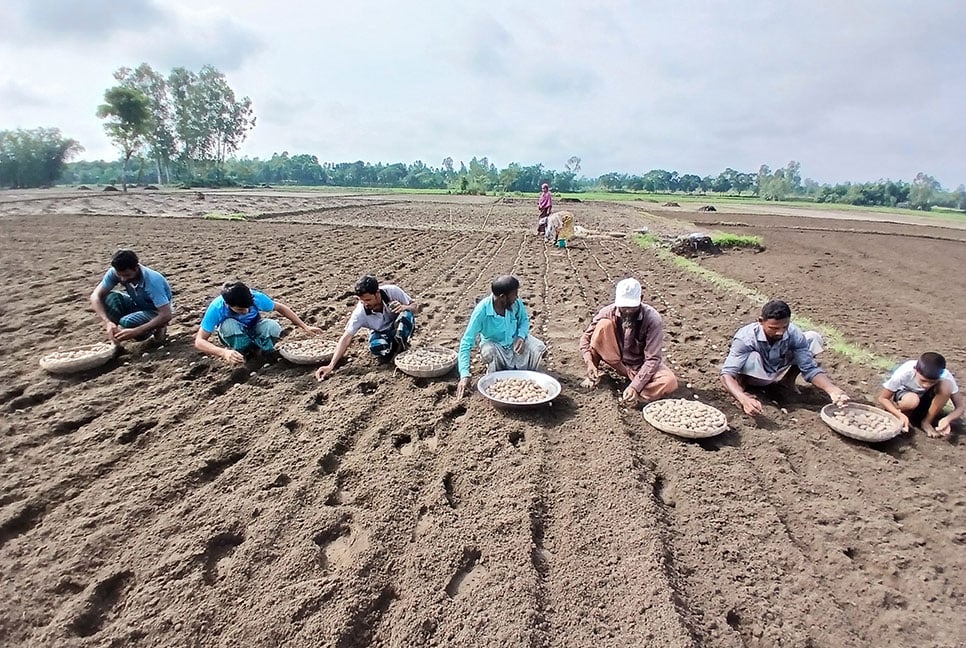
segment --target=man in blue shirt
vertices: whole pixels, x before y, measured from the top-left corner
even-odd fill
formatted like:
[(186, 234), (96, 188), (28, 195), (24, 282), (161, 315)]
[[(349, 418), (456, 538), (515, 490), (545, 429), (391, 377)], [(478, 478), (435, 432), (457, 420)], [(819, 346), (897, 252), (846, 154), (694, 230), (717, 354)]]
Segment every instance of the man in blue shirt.
[[(109, 342), (117, 343), (133, 339), (144, 340), (153, 334), (158, 341), (164, 339), (167, 324), (173, 318), (172, 291), (164, 276), (148, 267), (141, 265), (135, 252), (128, 249), (120, 249), (113, 255), (109, 268), (100, 283), (91, 294), (90, 299), (94, 312), (104, 324)], [(126, 292), (114, 290), (120, 283)]]
[(846, 393), (835, 385), (815, 361), (814, 355), (822, 351), (822, 337), (815, 331), (804, 332), (791, 322), (791, 308), (782, 300), (771, 300), (763, 306), (758, 322), (749, 324), (738, 330), (733, 339), (729, 353), (721, 369), (722, 384), (741, 406), (745, 413), (753, 416), (761, 413), (763, 409), (761, 402), (744, 391), (746, 386), (760, 387), (780, 383), (793, 390), (795, 380), (800, 372), (806, 381), (825, 391), (837, 404), (850, 400)]
[[(313, 335), (323, 334), (322, 329), (305, 324), (290, 307), (269, 297), (260, 291), (253, 291), (242, 281), (225, 284), (220, 295), (209, 304), (196, 335), (194, 345), (200, 351), (222, 359), (231, 364), (242, 364), (245, 360), (245, 353), (257, 349), (264, 353), (274, 353), (274, 346), (281, 334), (281, 325), (275, 320), (261, 317), (261, 312), (279, 312), (303, 330)], [(225, 347), (220, 347), (212, 343), (209, 339), (215, 331)]]
[(458, 363), (460, 376), (456, 396), (462, 398), (470, 384), (470, 354), (478, 335), (480, 339), (479, 349), (481, 357), (487, 364), (487, 373), (508, 369), (537, 370), (547, 346), (538, 339), (530, 335), (530, 320), (523, 302), (518, 298), (519, 280), (509, 275), (495, 277), (491, 283), (492, 295), (479, 302), (474, 309), (459, 347)]

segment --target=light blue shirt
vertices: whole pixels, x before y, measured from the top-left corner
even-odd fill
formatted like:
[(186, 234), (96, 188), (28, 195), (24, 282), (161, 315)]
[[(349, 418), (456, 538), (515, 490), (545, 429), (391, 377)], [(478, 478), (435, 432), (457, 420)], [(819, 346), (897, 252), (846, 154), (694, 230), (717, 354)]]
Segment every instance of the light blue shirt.
[(493, 306), (493, 297), (492, 294), (474, 307), (465, 332), (460, 343), (458, 365), (461, 378), (470, 376), (470, 353), (478, 335), (484, 340), (509, 348), (516, 338), (526, 339), (530, 329), (530, 319), (523, 303), (519, 298), (508, 308), (504, 316), (498, 315)]
[(259, 291), (252, 290), (253, 304), (245, 314), (238, 314), (231, 310), (220, 295), (213, 300), (208, 307), (201, 322), (201, 329), (208, 333), (212, 333), (221, 323), (230, 318), (238, 320), (246, 329), (258, 322), (259, 312), (269, 312), (275, 310), (275, 302), (265, 294)]
[(101, 288), (111, 291), (120, 283), (136, 305), (139, 310), (157, 311), (160, 307), (172, 303), (172, 291), (165, 277), (159, 273), (144, 265), (140, 265), (141, 274), (140, 279), (130, 283), (123, 283), (112, 266), (107, 270), (100, 284)]
[(769, 343), (758, 321), (742, 327), (735, 333), (728, 355), (721, 369), (721, 374), (735, 376), (739, 375), (749, 355), (753, 352), (759, 352), (764, 370), (770, 373), (776, 373), (793, 364), (799, 368), (803, 378), (810, 383), (814, 377), (823, 372), (816, 362), (803, 332), (794, 324), (790, 324), (782, 337), (774, 343)]

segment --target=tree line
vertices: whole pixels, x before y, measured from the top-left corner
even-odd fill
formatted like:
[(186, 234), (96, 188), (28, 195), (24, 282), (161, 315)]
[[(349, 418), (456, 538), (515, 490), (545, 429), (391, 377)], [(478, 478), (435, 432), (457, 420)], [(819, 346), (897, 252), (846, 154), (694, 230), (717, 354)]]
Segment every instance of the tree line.
[[(264, 159), (243, 157), (226, 159), (223, 165), (222, 182), (241, 186), (267, 184), (276, 185), (430, 189), (448, 190), (454, 193), (477, 194), (537, 191), (542, 182), (548, 182), (557, 193), (597, 191), (619, 193), (685, 194), (759, 197), (766, 200), (794, 200), (867, 206), (903, 207), (924, 210), (937, 206), (966, 210), (966, 188), (962, 185), (951, 191), (944, 191), (937, 179), (920, 172), (911, 182), (887, 180), (859, 183), (820, 184), (809, 178), (802, 180), (799, 162), (793, 161), (775, 170), (763, 164), (757, 173), (741, 172), (727, 168), (715, 177), (657, 169), (641, 174), (608, 173), (595, 178), (579, 176), (581, 158), (571, 157), (561, 171), (536, 165), (511, 164), (500, 170), (485, 157), (473, 157), (468, 164), (447, 157), (437, 168), (418, 161), (410, 163), (322, 162), (315, 155), (283, 153)], [(119, 162), (79, 161), (67, 165), (63, 181), (73, 184), (108, 184), (117, 182), (122, 169)], [(127, 181), (138, 183), (152, 179), (142, 165), (141, 170), (132, 169)], [(219, 178), (200, 179), (215, 184)]]

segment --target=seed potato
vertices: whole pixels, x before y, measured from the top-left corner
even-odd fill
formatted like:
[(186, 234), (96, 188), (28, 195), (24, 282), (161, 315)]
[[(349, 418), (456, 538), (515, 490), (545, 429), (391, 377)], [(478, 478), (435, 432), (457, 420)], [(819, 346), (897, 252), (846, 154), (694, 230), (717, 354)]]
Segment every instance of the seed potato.
[(532, 380), (513, 378), (494, 381), (487, 389), (487, 393), (490, 397), (507, 402), (521, 404), (540, 402), (547, 399), (550, 392)]

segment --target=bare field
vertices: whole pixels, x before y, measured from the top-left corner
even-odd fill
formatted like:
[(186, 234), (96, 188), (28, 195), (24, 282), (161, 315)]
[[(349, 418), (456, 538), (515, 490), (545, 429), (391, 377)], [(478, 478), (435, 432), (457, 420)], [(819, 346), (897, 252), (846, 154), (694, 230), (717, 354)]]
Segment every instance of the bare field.
[[(0, 199), (0, 250), (5, 278), (0, 293), (0, 646), (830, 646), (962, 646), (966, 571), (966, 455), (962, 443), (907, 436), (875, 447), (846, 441), (818, 419), (824, 395), (810, 388), (767, 406), (757, 422), (740, 414), (718, 385), (717, 370), (735, 328), (754, 317), (758, 304), (703, 283), (625, 238), (597, 236), (549, 250), (534, 236), (535, 210), (525, 201), (494, 204), (492, 199), (265, 195), (197, 198), (188, 192), (101, 197), (78, 211), (79, 198)], [(240, 276), (338, 337), (353, 301), (350, 285), (366, 270), (399, 284), (423, 303), (415, 343), (455, 347), (477, 295), (486, 293), (494, 273), (517, 273), (538, 334), (551, 348), (546, 369), (564, 385), (552, 407), (520, 412), (496, 411), (478, 394), (456, 401), (455, 378), (414, 379), (377, 365), (358, 342), (334, 378), (317, 384), (308, 368), (280, 364), (234, 370), (196, 353), (190, 342), (205, 306), (224, 279)], [(768, 251), (704, 260), (705, 265), (787, 301), (883, 355), (910, 355), (932, 346), (947, 351), (954, 372), (966, 378), (962, 287), (940, 290), (964, 256), (962, 239), (936, 227), (941, 240), (915, 238), (922, 228), (842, 235), (769, 225), (749, 218), (732, 231), (763, 233)], [(717, 406), (729, 416), (730, 432), (696, 444), (658, 433), (643, 422), (639, 411), (618, 407), (618, 383), (606, 379), (597, 391), (582, 391), (577, 339), (591, 313), (611, 299), (615, 281), (630, 274), (641, 278), (647, 298), (666, 318), (666, 352), (681, 380), (680, 395)], [(173, 284), (178, 318), (163, 349), (139, 344), (101, 370), (66, 379), (45, 375), (36, 360), (55, 348), (97, 341), (100, 331), (85, 301), (117, 245), (130, 245)], [(600, 233), (663, 226), (681, 216), (624, 204), (568, 204), (582, 226)], [(873, 396), (881, 375), (830, 353), (821, 358), (831, 375), (859, 400)], [(149, 215), (192, 216), (198, 211), (231, 210), (253, 215), (248, 223), (137, 216), (139, 209)]]

